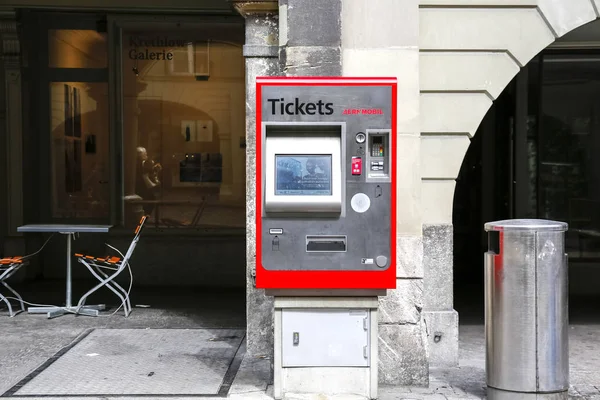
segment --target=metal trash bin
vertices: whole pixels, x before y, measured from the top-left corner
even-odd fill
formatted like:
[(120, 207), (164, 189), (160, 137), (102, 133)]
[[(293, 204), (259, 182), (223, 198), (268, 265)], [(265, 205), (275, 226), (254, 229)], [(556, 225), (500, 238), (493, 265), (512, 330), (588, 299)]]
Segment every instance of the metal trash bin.
[(485, 223), (485, 229), (488, 234), (488, 251), (485, 255), (485, 325), (486, 347), (486, 381), (488, 388), (488, 399), (542, 398), (557, 399), (567, 398), (569, 383), (568, 342), (568, 268), (565, 250), (565, 233), (569, 227), (566, 223), (546, 220), (520, 220), (516, 219)]

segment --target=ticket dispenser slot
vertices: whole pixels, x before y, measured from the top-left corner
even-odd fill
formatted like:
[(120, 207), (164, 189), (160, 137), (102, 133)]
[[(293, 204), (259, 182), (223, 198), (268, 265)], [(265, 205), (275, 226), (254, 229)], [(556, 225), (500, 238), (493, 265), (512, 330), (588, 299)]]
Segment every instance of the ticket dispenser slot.
[(346, 235), (306, 235), (306, 252), (346, 252)]

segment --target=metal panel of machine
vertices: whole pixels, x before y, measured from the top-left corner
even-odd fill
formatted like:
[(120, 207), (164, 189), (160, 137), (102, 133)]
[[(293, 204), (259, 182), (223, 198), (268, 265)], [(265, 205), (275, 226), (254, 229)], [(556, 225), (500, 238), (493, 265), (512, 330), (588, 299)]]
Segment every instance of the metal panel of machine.
[(396, 180), (395, 176), (396, 154), (396, 78), (257, 78), (257, 103), (256, 166), (257, 170), (256, 229), (257, 242), (256, 283), (257, 288), (286, 289), (381, 289), (396, 288)]
[(370, 323), (368, 310), (348, 310), (322, 309), (304, 310), (284, 309), (282, 313), (282, 367), (369, 367), (369, 343)]

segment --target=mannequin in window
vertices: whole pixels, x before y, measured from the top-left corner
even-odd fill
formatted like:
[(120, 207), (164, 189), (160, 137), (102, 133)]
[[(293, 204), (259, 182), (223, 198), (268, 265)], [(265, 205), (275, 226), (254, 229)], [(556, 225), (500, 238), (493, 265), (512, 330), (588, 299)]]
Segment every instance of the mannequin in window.
[[(144, 200), (156, 200), (158, 196), (158, 191), (160, 187), (161, 183), (159, 178), (159, 174), (162, 169), (161, 165), (148, 158), (147, 152), (144, 147), (139, 147), (136, 149), (137, 153), (136, 176), (136, 183), (135, 192)], [(151, 215), (155, 207), (155, 204), (144, 204), (144, 210), (147, 215)]]

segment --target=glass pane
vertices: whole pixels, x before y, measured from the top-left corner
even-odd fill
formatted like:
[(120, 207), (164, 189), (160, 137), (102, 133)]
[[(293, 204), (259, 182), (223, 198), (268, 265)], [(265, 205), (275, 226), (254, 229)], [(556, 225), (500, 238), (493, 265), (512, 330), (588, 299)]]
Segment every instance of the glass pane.
[(244, 60), (241, 46), (223, 41), (202, 39), (206, 34), (176, 31), (172, 32), (126, 32), (123, 37), (124, 147), (125, 221), (128, 226), (135, 225), (143, 213), (150, 215), (149, 225), (162, 228), (177, 227), (201, 228), (206, 227), (245, 228), (245, 91)]
[(58, 29), (58, 30), (48, 30), (49, 44), (49, 62), (48, 66), (51, 68), (107, 68), (107, 37), (105, 33), (100, 33), (93, 30), (78, 30)]
[(52, 214), (54, 218), (108, 218), (109, 187), (108, 182), (109, 167), (108, 162), (109, 137), (108, 122), (108, 84), (104, 83), (54, 82), (50, 85), (51, 150), (52, 206)]
[(598, 155), (600, 148), (600, 57), (592, 56), (545, 56), (544, 61), (542, 104), (543, 115), (539, 146), (540, 168), (539, 176), (540, 182), (540, 217), (565, 221), (569, 224), (567, 247), (571, 258), (600, 256), (600, 159)]
[(538, 122), (539, 108), (541, 103), (540, 98), (540, 58), (536, 57), (524, 68), (522, 73), (526, 73), (528, 85), (527, 92), (527, 124), (526, 128), (527, 134), (527, 147), (526, 151), (527, 157), (527, 170), (528, 174), (527, 191), (521, 194), (527, 196), (527, 202), (521, 205), (526, 209), (518, 209), (518, 218), (536, 218), (538, 214), (538, 195), (537, 191), (538, 175), (538, 156), (537, 152), (538, 146), (537, 144), (539, 127)]

